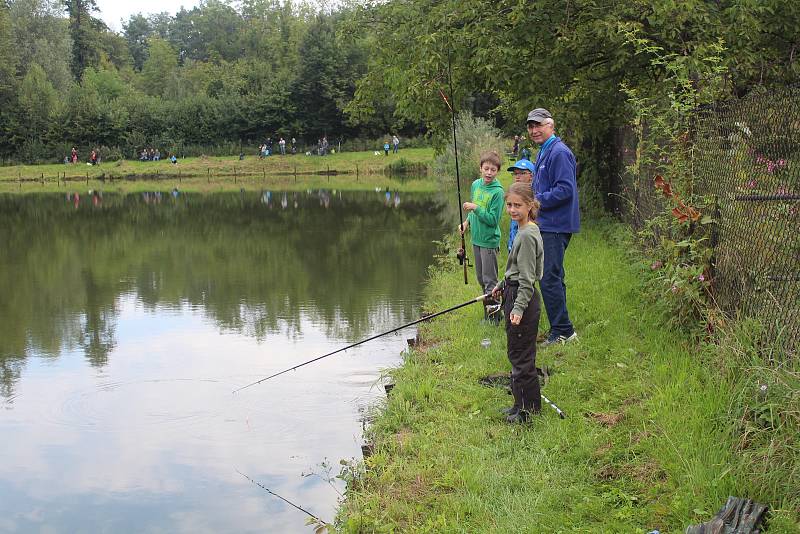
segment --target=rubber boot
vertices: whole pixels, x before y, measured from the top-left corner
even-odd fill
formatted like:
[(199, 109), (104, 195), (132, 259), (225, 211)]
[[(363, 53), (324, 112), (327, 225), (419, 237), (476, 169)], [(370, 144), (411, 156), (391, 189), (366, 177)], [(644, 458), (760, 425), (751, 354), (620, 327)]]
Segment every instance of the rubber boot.
[(501, 411), (503, 414), (507, 415), (506, 421), (513, 417), (516, 417), (518, 414), (522, 405), (522, 401), (519, 388), (517, 384), (512, 377), (511, 384), (511, 392), (514, 397), (514, 405)]
[(512, 424), (526, 423), (530, 420), (532, 416), (537, 415), (541, 413), (541, 397), (538, 376), (531, 383), (525, 386), (516, 386), (518, 392), (514, 399), (519, 398), (519, 403), (520, 409), (515, 413), (510, 414), (505, 421)]

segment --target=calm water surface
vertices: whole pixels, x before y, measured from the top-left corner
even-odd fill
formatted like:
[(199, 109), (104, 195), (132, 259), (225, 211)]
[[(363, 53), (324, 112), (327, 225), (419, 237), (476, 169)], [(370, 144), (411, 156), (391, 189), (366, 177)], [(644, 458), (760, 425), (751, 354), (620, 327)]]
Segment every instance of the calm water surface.
[(366, 193), (310, 192), (205, 195), (53, 196), (0, 197), (0, 532), (307, 532), (306, 515), (244, 479), (237, 470), (325, 520), (332, 521), (343, 484), (335, 479), (340, 459), (359, 458), (364, 410), (383, 397), (379, 370), (399, 363), (399, 354), (411, 332), (385, 337), (239, 392), (231, 391), (265, 376), (418, 317), (420, 290), (438, 238), (444, 233), (439, 206), (429, 198)]

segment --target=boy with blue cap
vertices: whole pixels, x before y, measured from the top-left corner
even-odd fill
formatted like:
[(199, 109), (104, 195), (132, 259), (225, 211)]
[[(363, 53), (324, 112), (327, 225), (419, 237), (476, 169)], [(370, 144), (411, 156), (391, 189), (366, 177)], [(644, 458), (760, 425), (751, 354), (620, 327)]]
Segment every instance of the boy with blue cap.
[[(518, 182), (531, 184), (533, 180), (534, 164), (527, 159), (520, 159), (506, 170), (512, 173), (515, 183)], [(509, 252), (511, 251), (514, 239), (518, 230), (518, 223), (512, 219), (510, 226), (510, 231), (507, 246)]]

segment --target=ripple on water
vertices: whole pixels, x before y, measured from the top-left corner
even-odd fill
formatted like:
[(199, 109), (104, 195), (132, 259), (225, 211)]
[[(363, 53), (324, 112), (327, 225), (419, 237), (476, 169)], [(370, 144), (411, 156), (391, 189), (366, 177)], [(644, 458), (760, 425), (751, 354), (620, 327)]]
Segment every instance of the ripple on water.
[[(231, 404), (229, 397), (230, 384), (211, 379), (181, 378), (127, 381), (103, 382), (90, 390), (80, 390), (67, 392), (62, 401), (55, 405), (55, 409), (44, 416), (44, 420), (53, 424), (99, 432), (112, 432), (120, 430), (145, 430), (152, 427), (168, 427), (172, 428), (198, 425), (221, 416)], [(208, 402), (208, 398), (216, 398), (219, 402)]]

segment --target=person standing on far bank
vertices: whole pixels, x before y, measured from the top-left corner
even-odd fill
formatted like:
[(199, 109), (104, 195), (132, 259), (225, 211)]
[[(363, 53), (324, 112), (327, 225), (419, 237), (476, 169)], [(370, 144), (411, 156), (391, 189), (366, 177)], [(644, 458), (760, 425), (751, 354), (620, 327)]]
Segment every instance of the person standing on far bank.
[(541, 346), (577, 341), (578, 337), (570, 320), (567, 308), (564, 262), (564, 256), (572, 235), (580, 230), (579, 198), (576, 177), (576, 161), (572, 152), (562, 140), (555, 135), (555, 123), (550, 112), (543, 108), (536, 108), (527, 115), (527, 127), (530, 139), (540, 147), (534, 166), (533, 191), (540, 205), (537, 221), (542, 237), (544, 252), (544, 267), (540, 287), (550, 326), (550, 333)]

